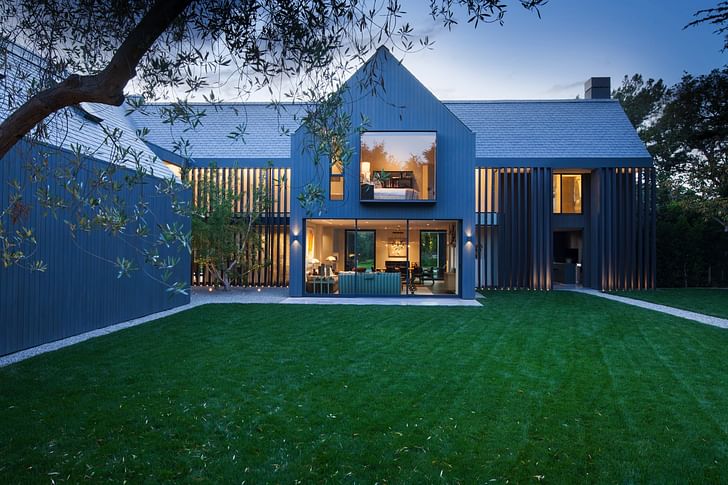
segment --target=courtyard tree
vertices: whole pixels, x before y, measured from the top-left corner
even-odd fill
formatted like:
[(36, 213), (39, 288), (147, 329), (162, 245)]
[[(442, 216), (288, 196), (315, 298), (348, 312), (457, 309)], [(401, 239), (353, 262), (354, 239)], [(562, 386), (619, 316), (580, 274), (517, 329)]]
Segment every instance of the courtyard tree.
[[(254, 191), (242, 201), (240, 195), (222, 186), (214, 176), (201, 180), (195, 188), (200, 201), (192, 210), (192, 246), (194, 263), (204, 268), (225, 291), (229, 290), (233, 279), (244, 280), (249, 273), (265, 267), (269, 262), (261, 261), (251, 256), (261, 248), (262, 240), (256, 228), (260, 218), (265, 212), (270, 202), (271, 191), (265, 176), (261, 174), (254, 184)], [(209, 173), (214, 174), (214, 165)]]
[[(0, 37), (34, 49), (46, 63), (46, 74), (32, 84), (31, 91), (8, 105), (10, 113), (0, 125), (0, 159), (19, 140), (50, 115), (63, 108), (85, 102), (122, 106), (128, 82), (135, 80), (136, 90), (151, 100), (175, 94), (207, 93), (202, 98), (215, 105), (215, 90), (227, 85), (233, 95), (244, 96), (264, 87), (275, 98), (274, 89), (282, 79), (289, 82), (286, 97), (292, 100), (300, 99), (326, 77), (331, 84), (337, 82), (379, 45), (391, 43), (405, 53), (419, 47), (432, 45), (427, 37), (418, 39), (412, 26), (406, 22), (406, 13), (398, 0), (362, 2), (357, 1), (303, 0), (291, 1), (167, 0), (119, 2), (60, 0), (3, 0), (0, 4)], [(508, 6), (502, 0), (430, 0), (430, 16), (448, 29), (459, 22), (456, 17), (458, 6), (463, 9), (469, 23), (502, 22)], [(518, 0), (523, 7), (535, 11), (546, 0)]]
[(696, 77), (686, 73), (679, 82), (667, 90), (661, 80), (644, 82), (641, 75), (637, 74), (630, 78), (625, 76), (623, 83), (612, 95), (620, 102), (648, 148), (665, 183), (676, 184), (693, 194), (692, 200), (702, 200), (702, 205), (708, 215), (719, 218), (724, 225), (728, 216), (725, 211), (728, 198), (728, 66)]

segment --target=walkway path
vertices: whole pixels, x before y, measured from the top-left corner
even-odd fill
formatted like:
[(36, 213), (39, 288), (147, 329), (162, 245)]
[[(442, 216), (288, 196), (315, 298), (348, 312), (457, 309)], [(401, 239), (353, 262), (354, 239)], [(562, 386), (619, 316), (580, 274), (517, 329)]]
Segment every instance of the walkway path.
[(722, 328), (728, 328), (728, 319), (721, 318), (659, 304), (652, 303), (645, 301), (619, 296), (592, 289), (582, 288), (566, 288), (563, 290), (587, 294), (643, 308), (695, 321), (701, 323)]
[(281, 303), (292, 304), (345, 304), (368, 305), (409, 305), (432, 306), (482, 306), (479, 302), (472, 300), (464, 300), (457, 298), (429, 298), (425, 297), (407, 298), (290, 298), (288, 288), (233, 288), (230, 292), (214, 291), (210, 292), (207, 288), (195, 287), (191, 290), (190, 303), (182, 306), (102, 328), (0, 357), (0, 368), (29, 358), (38, 355), (56, 350), (100, 336), (108, 334), (181, 312), (202, 305), (210, 303), (240, 303), (277, 304)]

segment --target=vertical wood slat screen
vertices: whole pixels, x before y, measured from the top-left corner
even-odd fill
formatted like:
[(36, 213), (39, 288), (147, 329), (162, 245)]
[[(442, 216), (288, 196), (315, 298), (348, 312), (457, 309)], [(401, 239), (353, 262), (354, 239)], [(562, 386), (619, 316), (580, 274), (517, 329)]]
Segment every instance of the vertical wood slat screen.
[(602, 290), (608, 291), (615, 290), (650, 289), (655, 287), (656, 257), (655, 245), (656, 195), (656, 183), (655, 170), (651, 168), (607, 168), (599, 170), (599, 208), (598, 223), (594, 229), (597, 254), (600, 264), (600, 285)]
[(514, 289), (518, 288), (551, 289), (551, 168), (514, 168), (476, 168), (475, 177), (476, 220), (478, 225), (476, 233), (476, 287), (481, 288), (493, 288)]
[[(209, 203), (208, 185), (213, 179), (222, 190), (230, 190), (240, 196), (236, 202), (235, 210), (236, 214), (245, 214), (253, 208), (255, 189), (267, 188), (270, 192), (269, 200), (254, 229), (261, 239), (261, 246), (247, 255), (252, 264), (259, 266), (266, 262), (270, 263), (243, 276), (240, 267), (237, 275), (231, 279), (233, 286), (288, 286), (290, 258), (289, 251), (290, 183), (290, 168), (268, 168), (190, 168), (188, 176), (192, 186), (193, 203), (196, 207), (205, 206)], [(195, 255), (193, 254), (191, 282), (195, 286), (205, 286), (213, 284), (213, 279), (206, 269), (194, 263)]]
[[(548, 168), (475, 168), (476, 208), (476, 285), (480, 288), (511, 288), (551, 289), (552, 285), (552, 170)], [(592, 172), (597, 181), (598, 194), (592, 205), (590, 217), (591, 233), (589, 252), (595, 273), (590, 286), (605, 290), (654, 288), (656, 267), (655, 236), (655, 170), (651, 168), (600, 168)]]
[(498, 272), (496, 239), (498, 235), (497, 225), (498, 221), (498, 195), (499, 190), (498, 181), (498, 169), (476, 168), (475, 175), (476, 227), (475, 241), (476, 245), (476, 288), (490, 288), (497, 287)]
[(551, 221), (553, 197), (552, 178), (552, 168), (539, 167), (532, 170), (531, 194), (532, 200), (531, 213), (531, 231), (532, 235), (531, 248), (531, 283), (530, 288), (540, 290), (550, 290), (552, 286), (552, 279), (553, 239)]

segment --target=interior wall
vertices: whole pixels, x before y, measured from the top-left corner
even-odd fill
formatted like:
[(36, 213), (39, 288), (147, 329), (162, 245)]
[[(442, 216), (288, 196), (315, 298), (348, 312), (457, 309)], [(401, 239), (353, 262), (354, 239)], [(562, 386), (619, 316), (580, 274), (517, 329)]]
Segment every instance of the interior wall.
[(578, 261), (580, 264), (583, 260), (583, 244), (582, 231), (569, 231), (569, 247), (578, 249)]
[[(309, 241), (307, 236), (306, 243), (306, 255), (307, 259), (306, 263), (307, 271), (311, 268), (308, 259), (311, 254), (322, 263), (327, 263), (327, 258), (333, 256), (337, 258), (337, 264), (336, 269), (339, 270), (343, 268), (343, 264), (345, 247), (345, 229), (341, 228), (326, 227), (322, 224), (315, 221), (309, 221), (307, 227), (307, 235), (311, 230), (313, 234), (313, 240)], [(313, 244), (313, 251), (310, 250), (311, 241)]]
[[(394, 230), (376, 229), (376, 258), (377, 268), (385, 269), (385, 261), (407, 261), (407, 255), (401, 256), (389, 256), (389, 245), (392, 240), (400, 240), (407, 243), (406, 231), (402, 230)], [(409, 262), (419, 262), (419, 234), (415, 235), (411, 234), (409, 244)]]

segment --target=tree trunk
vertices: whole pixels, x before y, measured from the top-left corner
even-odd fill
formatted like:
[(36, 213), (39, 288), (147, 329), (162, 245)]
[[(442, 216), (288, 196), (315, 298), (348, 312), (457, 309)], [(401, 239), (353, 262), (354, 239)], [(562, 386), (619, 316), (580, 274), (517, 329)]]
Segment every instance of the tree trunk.
[(206, 263), (206, 267), (214, 279), (214, 280), (213, 284), (217, 283), (221, 283), (224, 287), (223, 276), (223, 275), (217, 268), (214, 264), (210, 263)]
[(25, 136), (39, 123), (58, 110), (84, 102), (89, 102), (119, 106), (125, 101), (123, 90), (127, 84), (136, 74), (136, 68), (143, 57), (159, 37), (184, 10), (191, 4), (193, 0), (157, 0), (134, 29), (128, 35), (105, 68), (97, 74), (81, 76), (74, 73), (58, 84), (34, 95), (7, 117), (0, 125), (0, 160), (21, 139)]
[(222, 273), (223, 275), (223, 282), (225, 291), (229, 291), (231, 285), (230, 280), (230, 274), (233, 270), (237, 264), (237, 260), (233, 260), (230, 265), (229, 265), (224, 269)]

